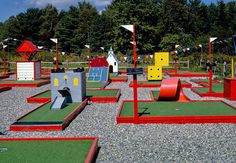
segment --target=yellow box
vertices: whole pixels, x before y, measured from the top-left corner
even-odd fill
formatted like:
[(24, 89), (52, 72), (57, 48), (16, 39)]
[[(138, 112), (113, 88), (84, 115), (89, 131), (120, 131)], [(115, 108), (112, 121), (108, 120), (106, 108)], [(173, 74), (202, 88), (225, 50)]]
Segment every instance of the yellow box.
[(169, 66), (169, 52), (156, 52), (155, 55), (155, 66)]
[(148, 66), (148, 80), (162, 80), (162, 66)]

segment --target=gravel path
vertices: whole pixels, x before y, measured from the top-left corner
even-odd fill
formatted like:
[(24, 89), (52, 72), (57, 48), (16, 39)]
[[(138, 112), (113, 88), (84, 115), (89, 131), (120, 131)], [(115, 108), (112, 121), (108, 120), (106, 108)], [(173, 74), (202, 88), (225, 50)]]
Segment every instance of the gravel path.
[[(80, 113), (64, 131), (54, 132), (5, 132), (6, 135), (1, 135), (0, 137), (59, 137), (82, 136), (98, 136), (100, 149), (96, 162), (125, 162), (129, 163), (133, 162), (142, 163), (146, 162), (150, 163), (155, 162), (230, 162), (236, 162), (236, 124), (207, 124), (161, 125), (163, 124), (135, 125), (127, 124), (117, 125), (115, 119), (118, 110), (122, 100), (132, 100), (132, 89), (127, 86), (131, 80), (130, 76), (128, 83), (112, 83), (106, 88), (121, 88), (121, 97), (118, 103), (112, 104), (93, 104), (87, 105), (85, 109)], [(16, 118), (40, 104), (27, 104), (25, 98), (50, 88), (51, 86), (47, 85), (37, 88), (13, 88), (12, 90), (0, 93), (0, 131), (6, 131)], [(184, 89), (185, 94), (190, 98), (195, 100), (212, 99), (217, 98), (201, 98), (189, 89)], [(145, 89), (139, 88), (139, 99), (150, 99), (149, 91), (153, 89)], [(235, 106), (236, 102), (225, 101)], [(145, 76), (140, 76), (138, 80), (144, 80)], [(184, 80), (189, 81), (189, 79)]]

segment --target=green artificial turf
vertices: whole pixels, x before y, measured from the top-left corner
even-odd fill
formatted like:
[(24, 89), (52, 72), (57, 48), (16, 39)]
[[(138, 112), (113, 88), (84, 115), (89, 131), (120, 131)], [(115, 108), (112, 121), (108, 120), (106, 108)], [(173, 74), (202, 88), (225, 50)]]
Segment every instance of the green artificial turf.
[(50, 102), (36, 110), (31, 113), (18, 121), (19, 122), (63, 122), (65, 117), (77, 107), (77, 106), (82, 103), (68, 103), (66, 107), (60, 110), (51, 110), (50, 107), (52, 103)]
[[(212, 91), (216, 93), (223, 93), (224, 91), (224, 85), (219, 83), (213, 83), (212, 87)], [(205, 93), (209, 92), (209, 87), (202, 87), (200, 88), (195, 88), (196, 90), (200, 92)]]
[(160, 93), (160, 91), (156, 90), (152, 90), (151, 92), (154, 98), (158, 98)]
[[(36, 141), (0, 141), (0, 162), (5, 163), (72, 163), (76, 162), (80, 163), (84, 163), (90, 150), (92, 146), (93, 141), (91, 140), (85, 140), (73, 141), (75, 140), (67, 141), (57, 141), (59, 140), (49, 141), (46, 140), (42, 141), (38, 141), (34, 140)], [(2, 153), (1, 151), (2, 148)]]
[(86, 82), (86, 88), (101, 88), (102, 87), (104, 83), (98, 82)]
[(7, 83), (11, 84), (15, 84), (13, 83), (20, 84), (30, 84), (39, 83), (44, 81), (46, 80), (34, 80), (24, 81), (10, 80), (2, 80), (1, 79), (0, 84), (9, 84)]
[[(139, 102), (138, 104), (139, 108), (139, 112), (138, 110), (140, 116), (208, 116), (215, 115), (213, 116), (219, 115), (217, 116), (226, 115), (236, 115), (236, 110), (235, 110), (222, 102)], [(133, 116), (133, 102), (125, 102), (122, 108), (122, 110), (120, 114), (121, 117), (129, 116)]]
[(115, 97), (117, 94), (118, 90), (86, 90), (86, 96), (101, 97)]
[[(86, 90), (86, 96), (93, 97), (115, 97), (117, 94), (118, 90)], [(34, 98), (51, 98), (51, 92), (49, 91), (47, 91), (38, 95), (34, 96)]]

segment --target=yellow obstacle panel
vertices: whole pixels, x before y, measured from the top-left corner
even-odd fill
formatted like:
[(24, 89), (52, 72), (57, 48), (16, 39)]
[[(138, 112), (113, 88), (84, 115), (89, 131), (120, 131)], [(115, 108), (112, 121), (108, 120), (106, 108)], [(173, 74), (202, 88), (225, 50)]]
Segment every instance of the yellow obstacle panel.
[(165, 66), (169, 66), (169, 52), (156, 52), (155, 55), (155, 63), (154, 61), (155, 65), (153, 66), (148, 66), (148, 80), (162, 80), (162, 67)]

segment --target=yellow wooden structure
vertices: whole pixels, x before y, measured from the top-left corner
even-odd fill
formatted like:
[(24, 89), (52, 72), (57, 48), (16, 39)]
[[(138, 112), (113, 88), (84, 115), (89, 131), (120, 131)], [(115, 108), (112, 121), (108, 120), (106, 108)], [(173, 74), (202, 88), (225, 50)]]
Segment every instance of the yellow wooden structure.
[(148, 66), (148, 80), (162, 80), (162, 67), (165, 66), (169, 66), (169, 52), (156, 52), (154, 56), (154, 61), (155, 65), (153, 66)]

